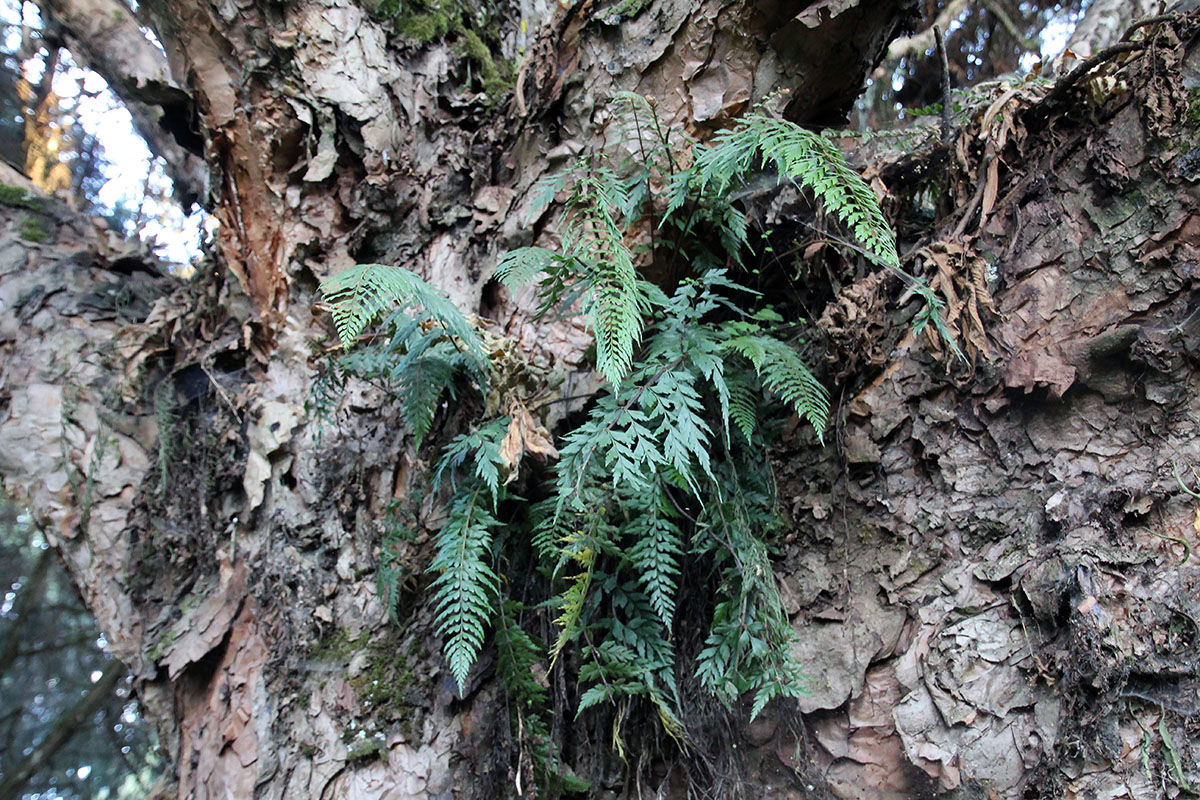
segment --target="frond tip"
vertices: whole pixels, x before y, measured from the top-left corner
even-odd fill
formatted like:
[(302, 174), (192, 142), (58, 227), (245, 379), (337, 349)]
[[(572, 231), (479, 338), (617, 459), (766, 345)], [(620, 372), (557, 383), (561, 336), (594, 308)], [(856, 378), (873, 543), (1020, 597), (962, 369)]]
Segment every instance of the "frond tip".
[(449, 298), (439, 292), (414, 273), (404, 268), (377, 264), (363, 264), (354, 266), (323, 281), (319, 289), (327, 302), (344, 349), (349, 349), (367, 326), (396, 306), (431, 317), (453, 337), (482, 371), (486, 369), (487, 360), (475, 329)]

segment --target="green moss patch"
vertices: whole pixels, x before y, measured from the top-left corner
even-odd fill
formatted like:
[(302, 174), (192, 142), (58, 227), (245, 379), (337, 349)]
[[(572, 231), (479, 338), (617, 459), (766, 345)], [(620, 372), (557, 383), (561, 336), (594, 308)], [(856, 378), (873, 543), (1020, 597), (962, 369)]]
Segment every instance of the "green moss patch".
[(399, 35), (421, 44), (428, 44), (449, 39), (453, 41), (454, 49), (467, 60), (473, 74), (477, 76), (486, 96), (494, 102), (513, 85), (514, 73), (512, 66), (493, 52), (500, 46), (487, 15), (481, 14), (475, 5), (459, 0), (414, 0), (410, 3), (399, 0), (383, 0), (376, 9), (377, 16), (391, 19)]
[(41, 199), (27, 191), (23, 188), (0, 183), (0, 204), (12, 207), (23, 208), (31, 210), (39, 210), (41, 206)]
[(21, 222), (18, 231), (20, 237), (27, 242), (38, 243), (43, 243), (47, 241), (51, 238), (50, 232), (46, 228), (42, 220), (34, 217), (28, 217)]

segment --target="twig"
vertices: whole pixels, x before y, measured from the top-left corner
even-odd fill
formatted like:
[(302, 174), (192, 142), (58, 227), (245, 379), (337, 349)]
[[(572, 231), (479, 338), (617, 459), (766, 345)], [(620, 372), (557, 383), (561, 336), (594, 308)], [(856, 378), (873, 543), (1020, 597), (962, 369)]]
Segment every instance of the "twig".
[(228, 408), (234, 417), (240, 422), (242, 422), (242, 418), (238, 411), (229, 394), (220, 383), (217, 378), (204, 361), (205, 360), (201, 360), (198, 365), (214, 387), (218, 395)]
[(1143, 18), (1132, 23), (1123, 36), (1121, 41), (1130, 41), (1134, 32), (1141, 28), (1151, 25), (1163, 22), (1176, 21), (1179, 16), (1175, 13), (1168, 13), (1166, 14), (1156, 15)]
[(943, 144), (948, 143), (953, 137), (952, 104), (948, 59), (941, 30), (936, 24), (933, 28), (935, 37), (936, 48), (941, 64), (942, 92), (941, 126), (940, 139)]
[(1137, 42), (1123, 41), (1102, 50), (1082, 63), (1061, 79), (1039, 104), (1044, 107), (1064, 98), (1070, 89), (1096, 67), (1124, 53), (1134, 52), (1142, 50), (1146, 47), (1144, 42)]
[(528, 108), (524, 98), (526, 78), (531, 58), (531, 54), (527, 54), (521, 63), (519, 68), (515, 87), (514, 96), (518, 110), (518, 115), (523, 118), (528, 115)]

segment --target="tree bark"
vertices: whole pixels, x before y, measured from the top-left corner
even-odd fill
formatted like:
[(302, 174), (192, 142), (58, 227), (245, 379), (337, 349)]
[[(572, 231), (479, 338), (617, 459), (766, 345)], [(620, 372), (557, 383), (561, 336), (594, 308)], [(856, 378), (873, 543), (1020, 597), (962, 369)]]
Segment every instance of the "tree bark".
[[(5, 485), (46, 519), (116, 654), (130, 665), (174, 764), (178, 797), (385, 798), (516, 795), (503, 692), (485, 665), (461, 699), (447, 677), (419, 577), (427, 541), (401, 552), (416, 576), (404, 629), (391, 628), (375, 588), (380, 524), (392, 500), (407, 500), (427, 468), (385, 396), (359, 386), (323, 438), (303, 407), (315, 368), (310, 341), (329, 327), (313, 304), (315, 281), (358, 261), (406, 264), (446, 290), (463, 309), (484, 313), (527, 354), (579, 384), (587, 335), (573, 322), (532, 322), (530, 298), (484, 289), (499, 252), (551, 235), (539, 220), (525, 227), (531, 185), (570, 156), (616, 139), (603, 99), (620, 88), (654, 96), (666, 122), (705, 135), (779, 88), (791, 89), (786, 113), (801, 121), (832, 122), (908, 18), (908, 3), (653, 1), (616, 25), (591, 2), (557, 10), (527, 47), (512, 98), (483, 96), (467, 59), (445, 43), (421, 45), (396, 33), (392, 22), (346, 0), (216, 4), (193, 1), (149, 6), (172, 68), (199, 108), (220, 223), (218, 263), (189, 285), (161, 275), (146, 256), (104, 239), (57, 210), (6, 209), (0, 260), (6, 413), (0, 420), (0, 469)], [(778, 573), (812, 682), (812, 696), (671, 758), (717, 757), (731, 768), (724, 792), (758, 797), (1151, 796), (1195, 780), (1197, 566), (1194, 499), (1178, 487), (1200, 461), (1196, 382), (1196, 270), (1195, 122), (1186, 93), (1196, 21), (1156, 26), (1118, 74), (1127, 89), (1039, 105), (1035, 89), (990, 99), (948, 148), (873, 167), (877, 188), (893, 197), (913, 267), (931, 275), (975, 369), (957, 366), (923, 336), (902, 335), (908, 322), (886, 281), (839, 266), (834, 289), (813, 293), (830, 367), (842, 390), (835, 446), (822, 450), (798, 435), (779, 449), (780, 491), (792, 520)], [(595, 781), (596, 797), (642, 789), (581, 726), (577, 762)], [(44, 247), (19, 242), (18, 225), (32, 212), (62, 224)], [(903, 212), (928, 194), (929, 169), (944, 185), (933, 226)], [(770, 222), (797, 226), (807, 207), (782, 195), (764, 213)], [(656, 771), (663, 796), (686, 796), (672, 761)], [(512, 57), (528, 7), (500, 15)]]
[(1083, 59), (1118, 42), (1132, 23), (1141, 18), (1164, 13), (1174, 4), (1166, 0), (1095, 0), (1088, 7), (1086, 12), (1067, 43), (1067, 48)]

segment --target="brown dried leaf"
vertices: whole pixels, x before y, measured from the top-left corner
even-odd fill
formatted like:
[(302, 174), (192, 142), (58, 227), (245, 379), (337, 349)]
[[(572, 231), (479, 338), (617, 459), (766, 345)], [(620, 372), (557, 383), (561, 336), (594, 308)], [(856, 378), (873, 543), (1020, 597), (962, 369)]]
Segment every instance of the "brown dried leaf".
[(529, 453), (543, 460), (550, 458), (558, 458), (558, 450), (554, 447), (552, 436), (545, 427), (535, 422), (527, 408), (518, 401), (513, 401), (509, 408), (510, 420), (509, 427), (501, 444), (500, 457), (509, 470), (505, 483), (511, 483), (519, 473), (519, 464), (524, 454)]
[[(994, 313), (995, 309), (988, 287), (984, 262), (970, 247), (968, 243), (936, 242), (920, 253), (937, 267), (937, 273), (931, 282), (931, 288), (942, 295), (946, 303), (945, 318), (947, 326), (954, 330), (963, 343), (964, 350), (973, 368), (978, 362), (979, 357), (991, 358), (991, 351), (981, 312)], [(928, 331), (932, 345), (936, 348), (938, 343), (932, 331)]]
[(999, 186), (999, 158), (993, 158), (988, 165), (980, 213), (979, 230), (983, 228), (986, 223), (987, 219), (995, 205)]

